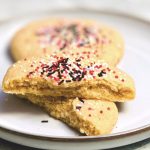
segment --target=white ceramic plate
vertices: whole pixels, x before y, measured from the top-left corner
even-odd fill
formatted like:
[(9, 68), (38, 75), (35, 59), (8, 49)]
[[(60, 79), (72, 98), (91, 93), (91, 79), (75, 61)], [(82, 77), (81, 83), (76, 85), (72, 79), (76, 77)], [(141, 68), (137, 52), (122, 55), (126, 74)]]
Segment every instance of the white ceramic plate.
[[(113, 131), (112, 134), (104, 136), (87, 137), (80, 135), (61, 122), (50, 117), (40, 109), (25, 102), (20, 100), (14, 96), (7, 95), (0, 91), (0, 137), (7, 140), (21, 144), (26, 145), (33, 147), (51, 149), (65, 149), (63, 150), (71, 149), (73, 150), (78, 148), (82, 149), (99, 149), (110, 148), (124, 145), (133, 143), (150, 137), (150, 87), (150, 43), (150, 24), (147, 22), (137, 18), (129, 16), (113, 13), (97, 11), (81, 10), (66, 10), (64, 11), (47, 12), (40, 14), (36, 14), (36, 16), (26, 16), (26, 18), (20, 18), (11, 20), (5, 23), (0, 26), (0, 82), (2, 82), (3, 77), (7, 69), (12, 63), (11, 58), (9, 54), (9, 43), (13, 34), (22, 26), (26, 23), (33, 19), (45, 16), (58, 16), (76, 18), (88, 18), (103, 22), (115, 27), (121, 32), (125, 39), (126, 48), (125, 55), (122, 61), (119, 66), (133, 77), (135, 81), (137, 94), (135, 100), (131, 102), (127, 102), (124, 104), (118, 104), (119, 112), (119, 119), (116, 126)], [(42, 120), (48, 120), (48, 123), (41, 123)]]

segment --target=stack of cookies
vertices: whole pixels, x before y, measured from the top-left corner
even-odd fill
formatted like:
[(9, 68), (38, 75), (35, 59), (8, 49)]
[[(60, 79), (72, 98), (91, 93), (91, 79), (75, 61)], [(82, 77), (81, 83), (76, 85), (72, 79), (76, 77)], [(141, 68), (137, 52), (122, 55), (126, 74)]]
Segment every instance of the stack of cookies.
[(17, 62), (8, 69), (3, 81), (3, 91), (10, 94), (14, 94), (35, 104), (41, 107), (53, 117), (58, 119), (64, 122), (71, 127), (73, 127), (81, 133), (87, 135), (101, 135), (110, 133), (116, 124), (118, 117), (118, 111), (115, 102), (125, 102), (134, 99), (135, 93), (134, 83), (131, 77), (116, 67), (123, 55), (124, 51), (124, 44), (121, 35), (116, 31), (108, 26), (91, 21), (83, 20), (57, 19), (48, 19), (46, 20), (38, 21), (31, 23), (16, 33), (11, 44), (11, 52), (13, 57)]

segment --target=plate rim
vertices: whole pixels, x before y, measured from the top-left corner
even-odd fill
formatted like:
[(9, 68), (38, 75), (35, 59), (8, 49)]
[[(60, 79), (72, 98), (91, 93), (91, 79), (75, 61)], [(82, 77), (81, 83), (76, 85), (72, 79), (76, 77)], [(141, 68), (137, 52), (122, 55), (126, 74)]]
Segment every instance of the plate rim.
[[(0, 130), (13, 135), (26, 137), (33, 138), (39, 140), (46, 140), (64, 142), (79, 142), (84, 141), (88, 142), (93, 141), (99, 141), (119, 139), (120, 137), (125, 138), (123, 137), (128, 137), (136, 135), (141, 133), (150, 131), (150, 124), (149, 124), (133, 129), (116, 133), (108, 134), (109, 135), (91, 136), (80, 136), (76, 137), (70, 136), (64, 137), (66, 136), (49, 136), (35, 135), (18, 131), (8, 129), (0, 126)], [(40, 17), (43, 15), (50, 13), (71, 12), (77, 12), (75, 11), (86, 12), (99, 13), (111, 15), (116, 16), (124, 16), (122, 17), (133, 19), (137, 21), (137, 20), (146, 24), (150, 25), (150, 20), (147, 20), (141, 17), (131, 14), (123, 12), (112, 10), (95, 9), (82, 7), (77, 7), (79, 8), (74, 8), (68, 9), (70, 8), (61, 9), (49, 10), (36, 12), (32, 13), (32, 16), (36, 18), (36, 16), (40, 15)], [(11, 17), (11, 18), (2, 22), (0, 22), (0, 26), (3, 25), (8, 24), (8, 23), (17, 19), (21, 19), (28, 18), (25, 16), (29, 14), (28, 13), (25, 15), (20, 15), (15, 17)], [(31, 13), (30, 11), (29, 15)]]
[(132, 136), (133, 136), (150, 131), (150, 124), (134, 129), (125, 131), (112, 134), (96, 136), (80, 136), (76, 137), (68, 136), (67, 137), (63, 136), (47, 136), (35, 135), (27, 133), (17, 132), (19, 131), (12, 130), (2, 127), (0, 127), (0, 131), (2, 131), (6, 133), (15, 135), (20, 137), (21, 135), (21, 137), (32, 138), (38, 140), (47, 140), (61, 142), (84, 142), (84, 141), (88, 142), (97, 141), (114, 140), (120, 139), (120, 137), (122, 138), (126, 138)]

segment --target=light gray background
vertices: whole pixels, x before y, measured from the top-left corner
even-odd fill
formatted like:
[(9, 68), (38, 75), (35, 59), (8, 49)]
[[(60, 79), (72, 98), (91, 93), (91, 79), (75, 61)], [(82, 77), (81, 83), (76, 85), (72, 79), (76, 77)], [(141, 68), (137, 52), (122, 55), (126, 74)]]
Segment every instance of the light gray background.
[(9, 18), (13, 16), (29, 13), (39, 11), (52, 9), (65, 8), (84, 7), (86, 7), (94, 9), (114, 9), (119, 11), (123, 11), (123, 12), (135, 14), (142, 17), (150, 19), (150, 0), (0, 0), (0, 20), (3, 20)]
[[(150, 0), (0, 0), (0, 22), (2, 22), (16, 16), (25, 15), (27, 15), (33, 12), (34, 13), (40, 11), (56, 9), (63, 8), (76, 8), (80, 7), (80, 8), (84, 7), (93, 9), (114, 10), (123, 12), (133, 14), (140, 17), (145, 18), (145, 19), (150, 21)], [(150, 150), (150, 139), (147, 139), (147, 140), (127, 146), (119, 148), (111, 149), (114, 150)], [(31, 150), (34, 148), (29, 148), (15, 144), (0, 139), (0, 150)]]

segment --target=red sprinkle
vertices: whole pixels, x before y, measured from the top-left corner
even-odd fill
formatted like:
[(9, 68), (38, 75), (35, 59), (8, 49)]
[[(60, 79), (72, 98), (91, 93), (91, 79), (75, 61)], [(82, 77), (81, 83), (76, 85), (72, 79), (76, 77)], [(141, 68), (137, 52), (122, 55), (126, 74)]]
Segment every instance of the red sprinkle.
[[(73, 44), (74, 45), (77, 47), (88, 47), (94, 44), (100, 44), (100, 40), (98, 32), (99, 32), (99, 29), (96, 31), (92, 29), (92, 26), (90, 27), (76, 23), (71, 23), (73, 24), (61, 24), (55, 27), (53, 26), (49, 26), (41, 28), (38, 29), (35, 34), (39, 37), (38, 41), (42, 41), (45, 44), (54, 44), (59, 48), (57, 49), (62, 50), (69, 46)], [(106, 37), (102, 40), (104, 45), (106, 43), (108, 43), (109, 39), (107, 39)], [(93, 39), (91, 43), (90, 37), (91, 38)], [(48, 38), (47, 39), (47, 34), (50, 37)], [(43, 51), (44, 53), (46, 52), (44, 51)], [(90, 54), (90, 52), (87, 53)], [(66, 37), (67, 36), (69, 37)]]
[(115, 78), (118, 78), (118, 75), (116, 75)]
[(90, 106), (88, 109), (89, 110), (93, 110)]
[(95, 71), (91, 70), (89, 72), (92, 76), (94, 72)]
[[(54, 56), (52, 55), (49, 59), (50, 62), (45, 62), (45, 63), (42, 61), (36, 62), (40, 64), (32, 71), (28, 73), (27, 77), (30, 77), (36, 75), (36, 74), (43, 78), (47, 79), (49, 78), (54, 80), (57, 84), (58, 85), (63, 84), (61, 83), (69, 84), (69, 82), (78, 82), (82, 80), (86, 81), (88, 78), (92, 78), (94, 79), (98, 77), (102, 78), (101, 79), (107, 75), (108, 72), (109, 74), (110, 68), (103, 66), (103, 62), (98, 65), (94, 62), (88, 62), (90, 63), (85, 66), (82, 64), (82, 60), (85, 59), (80, 57), (80, 56), (72, 60), (68, 58), (62, 57), (57, 57), (55, 54)], [(118, 75), (115, 75), (114, 78), (119, 78)], [(120, 79), (118, 80), (124, 82), (124, 79), (120, 80)], [(33, 63), (29, 66), (33, 67)], [(51, 63), (51, 59), (52, 57), (52, 61)]]
[(107, 107), (107, 110), (110, 110), (110, 107)]

